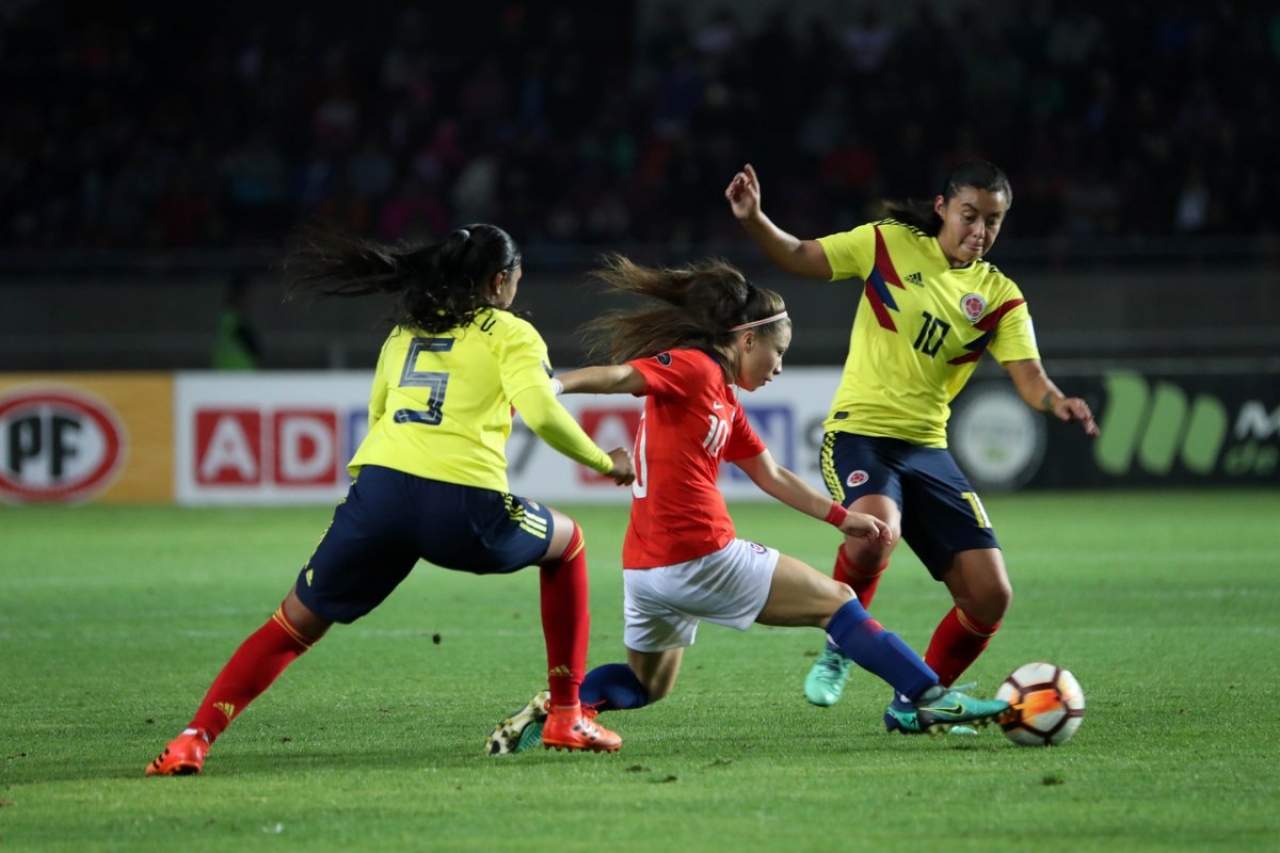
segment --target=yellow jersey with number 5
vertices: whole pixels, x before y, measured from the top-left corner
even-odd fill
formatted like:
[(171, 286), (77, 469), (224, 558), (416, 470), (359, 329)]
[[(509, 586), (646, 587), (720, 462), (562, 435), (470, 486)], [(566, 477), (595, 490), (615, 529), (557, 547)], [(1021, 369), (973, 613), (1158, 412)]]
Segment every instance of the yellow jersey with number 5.
[(530, 322), (497, 309), (482, 312), (469, 324), (438, 335), (401, 327), (393, 329), (381, 350), (369, 404), (369, 432), (347, 467), (354, 477), (365, 464), (378, 465), (429, 479), (505, 492), (508, 488), (505, 446), (512, 427), (512, 398), (530, 386), (548, 384), (551, 373), (545, 342)]
[(1000, 362), (1039, 358), (1032, 322), (1025, 300), (1016, 284), (984, 259), (957, 269), (951, 268), (935, 236), (895, 220), (883, 220), (819, 239), (833, 272), (832, 281), (858, 276), (864, 282), (842, 378), (824, 426), (826, 430), (900, 439), (923, 446), (946, 447), (946, 428), (952, 401), (971, 377), (982, 354), (988, 351)]

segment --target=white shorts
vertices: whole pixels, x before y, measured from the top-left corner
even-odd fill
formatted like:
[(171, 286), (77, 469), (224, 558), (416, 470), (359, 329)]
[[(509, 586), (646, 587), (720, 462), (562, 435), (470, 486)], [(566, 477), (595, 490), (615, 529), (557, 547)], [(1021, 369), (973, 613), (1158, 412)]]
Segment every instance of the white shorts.
[(691, 646), (694, 642), (700, 619), (744, 631), (753, 624), (767, 601), (779, 555), (777, 550), (735, 538), (721, 550), (700, 558), (671, 566), (624, 570), (625, 646), (644, 653)]

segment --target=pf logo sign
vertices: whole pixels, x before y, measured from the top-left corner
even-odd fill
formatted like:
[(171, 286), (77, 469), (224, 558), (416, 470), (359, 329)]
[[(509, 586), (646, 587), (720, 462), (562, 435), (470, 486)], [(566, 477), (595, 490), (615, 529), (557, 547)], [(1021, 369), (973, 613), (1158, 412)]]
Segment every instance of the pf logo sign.
[(126, 445), (125, 432), (114, 412), (104, 403), (79, 391), (65, 388), (52, 389), (26, 388), (0, 397), (0, 500), (15, 502), (71, 502), (87, 500), (105, 488), (122, 469)]

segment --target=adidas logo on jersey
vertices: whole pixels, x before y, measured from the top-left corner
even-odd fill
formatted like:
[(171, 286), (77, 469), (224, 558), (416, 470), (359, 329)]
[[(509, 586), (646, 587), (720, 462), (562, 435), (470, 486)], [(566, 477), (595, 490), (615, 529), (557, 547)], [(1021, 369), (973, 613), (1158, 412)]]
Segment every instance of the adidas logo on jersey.
[(918, 286), (923, 286), (923, 280), (921, 272), (914, 272), (907, 275), (905, 279), (907, 282)]

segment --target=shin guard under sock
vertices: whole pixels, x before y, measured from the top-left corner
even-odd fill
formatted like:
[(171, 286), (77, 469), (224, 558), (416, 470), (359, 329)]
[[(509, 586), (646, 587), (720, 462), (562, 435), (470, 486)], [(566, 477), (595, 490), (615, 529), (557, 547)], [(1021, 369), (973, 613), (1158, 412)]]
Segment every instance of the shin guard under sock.
[(541, 614), (548, 661), (548, 678), (552, 706), (570, 706), (579, 703), (579, 689), (584, 677), (590, 625), (587, 566), (584, 539), (577, 525), (560, 560), (541, 566)]
[(209, 689), (189, 727), (204, 730), (210, 744), (223, 732), (236, 716), (269, 687), (290, 663), (307, 650), (315, 642), (303, 636), (289, 621), (281, 606), (263, 626), (245, 640), (223, 668)]
[(1001, 622), (986, 626), (957, 607), (953, 607), (938, 625), (927, 650), (925, 660), (937, 673), (941, 684), (950, 687), (969, 666), (976, 660), (989, 643), (991, 638), (998, 630)]
[[(842, 544), (837, 550), (837, 554), (832, 574), (834, 580), (851, 587), (864, 609), (868, 608), (875, 594), (881, 576), (888, 566), (888, 560), (875, 569), (869, 570), (857, 565), (848, 557)], [(839, 651), (838, 645), (829, 639), (827, 646), (831, 651)]]
[(864, 608), (869, 609), (881, 578), (888, 565), (888, 560), (877, 567), (871, 568), (855, 564), (846, 554), (842, 545), (838, 550), (836, 561), (833, 571), (833, 578), (851, 587)]
[(837, 610), (828, 623), (827, 630), (829, 639), (838, 645), (841, 652), (860, 666), (884, 680), (900, 693), (912, 698), (939, 681), (937, 676), (913, 650), (895, 634), (886, 630), (855, 599), (847, 602)]

